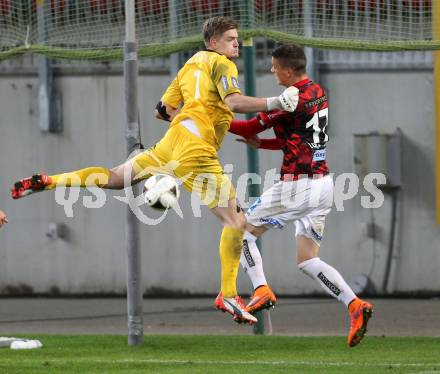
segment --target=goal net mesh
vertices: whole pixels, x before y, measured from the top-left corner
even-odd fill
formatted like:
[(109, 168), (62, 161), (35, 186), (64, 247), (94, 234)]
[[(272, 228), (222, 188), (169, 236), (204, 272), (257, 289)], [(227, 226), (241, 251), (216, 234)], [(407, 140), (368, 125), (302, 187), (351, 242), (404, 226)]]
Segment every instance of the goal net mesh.
[[(293, 42), (312, 47), (337, 49), (383, 51), (440, 49), (440, 0), (231, 0), (135, 0), (136, 31), (140, 57), (164, 55), (197, 47), (202, 43), (201, 28), (204, 20), (211, 16), (224, 15), (232, 17), (240, 23), (240, 37), (263, 37), (280, 42)], [(124, 0), (0, 0), (0, 60), (22, 53), (34, 52), (57, 58), (110, 60), (122, 58), (122, 48), (125, 32)]]

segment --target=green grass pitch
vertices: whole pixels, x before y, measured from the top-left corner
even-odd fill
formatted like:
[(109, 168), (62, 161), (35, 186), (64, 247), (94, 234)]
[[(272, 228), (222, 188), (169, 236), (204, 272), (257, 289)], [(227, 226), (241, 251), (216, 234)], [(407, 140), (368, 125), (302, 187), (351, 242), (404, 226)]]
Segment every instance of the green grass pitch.
[(416, 337), (368, 337), (357, 347), (348, 349), (345, 337), (207, 336), (176, 336), (146, 335), (144, 346), (128, 347), (126, 336), (96, 335), (32, 335), (32, 338), (41, 340), (44, 346), (40, 349), (15, 351), (8, 348), (0, 349), (0, 373), (169, 373), (345, 373), (440, 373), (440, 338)]

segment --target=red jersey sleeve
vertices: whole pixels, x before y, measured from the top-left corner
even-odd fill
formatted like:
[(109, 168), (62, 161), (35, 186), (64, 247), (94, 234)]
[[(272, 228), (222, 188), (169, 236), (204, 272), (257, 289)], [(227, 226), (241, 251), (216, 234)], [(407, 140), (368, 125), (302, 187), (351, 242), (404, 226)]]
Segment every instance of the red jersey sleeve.
[(256, 135), (272, 126), (268, 120), (268, 116), (265, 112), (261, 112), (256, 116), (251, 119), (247, 120), (239, 120), (235, 119), (231, 121), (229, 131), (234, 134), (242, 136), (246, 138)]
[(265, 124), (267, 128), (272, 127), (278, 124), (283, 124), (290, 121), (293, 114), (293, 113), (285, 111), (279, 110), (275, 110), (275, 111), (264, 113), (264, 117), (262, 119)]
[(273, 139), (260, 139), (261, 143), (260, 144), (259, 149), (275, 150), (279, 150), (283, 148), (285, 144), (285, 141), (281, 139), (275, 138), (271, 138)]

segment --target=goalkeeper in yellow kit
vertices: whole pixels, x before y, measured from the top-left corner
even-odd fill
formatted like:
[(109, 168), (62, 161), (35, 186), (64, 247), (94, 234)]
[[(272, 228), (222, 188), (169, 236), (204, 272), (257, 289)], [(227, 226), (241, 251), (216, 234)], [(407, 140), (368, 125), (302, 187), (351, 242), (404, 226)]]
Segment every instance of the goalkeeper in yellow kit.
[(244, 96), (239, 92), (237, 68), (231, 59), (239, 56), (237, 23), (228, 17), (213, 17), (204, 22), (203, 33), (206, 50), (197, 53), (187, 61), (170, 85), (156, 107), (156, 117), (171, 122), (169, 129), (161, 140), (151, 148), (120, 165), (110, 169), (103, 167), (91, 167), (67, 173), (49, 176), (44, 174), (38, 174), (18, 181), (12, 190), (12, 198), (19, 198), (34, 192), (53, 189), (58, 185), (77, 187), (96, 186), (109, 189), (124, 189), (124, 175), (129, 175), (131, 185), (155, 173), (168, 172), (182, 180), (184, 186), (188, 191), (197, 193), (216, 216), (221, 220), (223, 227), (220, 243), (221, 275), (221, 298), (216, 299), (216, 307), (231, 314), (236, 322), (256, 323), (257, 319), (245, 310), (245, 306), (237, 294), (236, 281), (242, 247), (243, 234), (246, 220), (243, 213), (237, 207), (235, 199), (235, 190), (230, 181), (224, 174), (217, 153), (228, 130), (234, 112), (244, 113), (279, 109), (294, 111), (298, 102), (298, 88), (288, 87), (279, 97), (259, 98)]

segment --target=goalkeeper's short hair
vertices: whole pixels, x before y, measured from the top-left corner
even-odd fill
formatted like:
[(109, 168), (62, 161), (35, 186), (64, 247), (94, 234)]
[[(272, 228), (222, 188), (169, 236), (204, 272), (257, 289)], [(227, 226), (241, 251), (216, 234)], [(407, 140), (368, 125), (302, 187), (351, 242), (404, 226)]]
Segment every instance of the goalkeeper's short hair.
[(291, 68), (298, 74), (304, 74), (306, 69), (307, 60), (303, 49), (301, 46), (294, 44), (287, 44), (277, 47), (272, 53), (272, 57), (278, 60), (281, 66), (285, 68)]
[(215, 16), (217, 17), (212, 17), (206, 20), (203, 25), (203, 36), (206, 47), (209, 43), (212, 37), (217, 37), (221, 35), (225, 32), (229, 30), (238, 28), (238, 23), (229, 17)]

